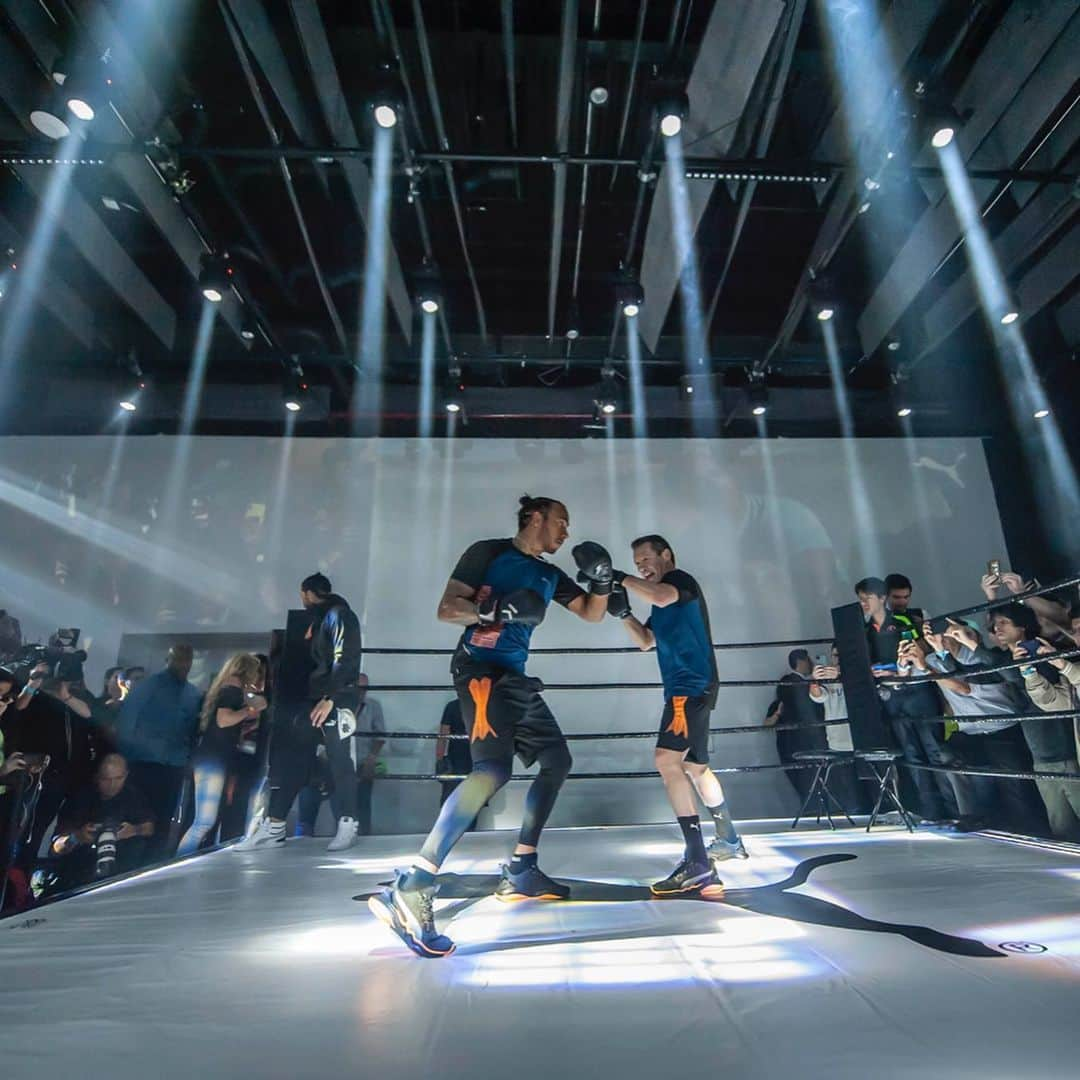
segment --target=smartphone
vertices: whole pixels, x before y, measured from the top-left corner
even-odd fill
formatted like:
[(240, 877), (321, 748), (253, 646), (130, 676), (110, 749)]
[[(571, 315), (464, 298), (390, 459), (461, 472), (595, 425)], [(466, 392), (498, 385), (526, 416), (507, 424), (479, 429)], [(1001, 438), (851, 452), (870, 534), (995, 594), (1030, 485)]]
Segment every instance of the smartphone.
[(1021, 647), (1028, 653), (1029, 657), (1033, 658), (1037, 656), (1041, 643), (1035, 640), (1025, 640), (1021, 642)]
[(48, 765), (49, 761), (49, 755), (44, 753), (36, 752), (27, 752), (22, 755), (25, 764), (28, 770), (42, 769)]
[(1001, 570), (1001, 564), (1000, 559), (990, 559), (987, 565), (988, 574), (995, 576), (1000, 576)]
[(824, 654), (820, 654), (815, 657), (815, 665), (823, 667), (828, 666), (829, 662)]
[(878, 663), (872, 665), (872, 671), (895, 673), (898, 671), (897, 664), (893, 663)]

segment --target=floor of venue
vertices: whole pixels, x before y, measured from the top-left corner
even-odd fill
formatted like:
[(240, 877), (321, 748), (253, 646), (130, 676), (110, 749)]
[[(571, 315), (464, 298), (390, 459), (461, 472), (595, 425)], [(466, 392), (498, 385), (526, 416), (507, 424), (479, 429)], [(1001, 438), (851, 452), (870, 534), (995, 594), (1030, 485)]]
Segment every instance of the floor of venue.
[(1080, 976), (1080, 852), (989, 837), (893, 828), (789, 831), (781, 822), (760, 822), (745, 829), (751, 860), (724, 864), (725, 900), (650, 900), (643, 885), (665, 875), (680, 854), (676, 828), (661, 826), (552, 830), (544, 837), (543, 866), (575, 888), (572, 902), (502, 904), (489, 895), (512, 835), (492, 832), (467, 835), (451, 858), (437, 907), (441, 926), (459, 943), (455, 956), (437, 962), (415, 958), (370, 914), (363, 899), (415, 850), (415, 837), (374, 837), (342, 855), (327, 854), (324, 840), (301, 840), (247, 855), (222, 850), (99, 889), (0, 923), (0, 1012), (5, 1076), (322, 1078), (335, 1076), (560, 1078), (594, 1076), (620, 1080), (677, 1076), (999, 1078), (1074, 1077)]

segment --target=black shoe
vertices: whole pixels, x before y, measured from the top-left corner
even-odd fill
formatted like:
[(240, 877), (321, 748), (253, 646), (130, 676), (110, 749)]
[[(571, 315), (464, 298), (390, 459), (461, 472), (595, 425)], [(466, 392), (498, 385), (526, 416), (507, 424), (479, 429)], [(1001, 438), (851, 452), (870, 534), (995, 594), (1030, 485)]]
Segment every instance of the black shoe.
[(570, 896), (570, 890), (568, 886), (550, 879), (535, 863), (516, 874), (511, 873), (509, 866), (503, 865), (501, 879), (495, 891), (496, 899), (507, 902), (529, 899), (567, 900)]
[(975, 815), (962, 815), (955, 823), (953, 827), (955, 832), (964, 833), (968, 833), (983, 830), (989, 828), (991, 824), (989, 820), (983, 817)]
[(371, 896), (368, 901), (369, 910), (381, 921), (397, 934), (406, 945), (419, 956), (426, 958), (440, 958), (451, 954), (456, 946), (449, 938), (438, 933), (435, 926), (432, 903), (436, 890), (432, 888), (408, 888), (403, 884), (407, 879), (407, 874), (399, 874), (392, 888)]
[(654, 896), (667, 896), (694, 893), (700, 893), (703, 897), (718, 898), (723, 896), (723, 885), (709, 861), (698, 864), (683, 860), (667, 878), (651, 885), (650, 890)]

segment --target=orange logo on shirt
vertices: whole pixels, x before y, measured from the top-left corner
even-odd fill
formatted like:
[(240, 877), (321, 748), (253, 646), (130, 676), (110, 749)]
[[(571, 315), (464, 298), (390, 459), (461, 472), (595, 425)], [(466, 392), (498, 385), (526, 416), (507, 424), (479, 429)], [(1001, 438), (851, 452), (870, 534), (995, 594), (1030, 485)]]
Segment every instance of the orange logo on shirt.
[(687, 696), (676, 696), (671, 699), (673, 708), (673, 718), (666, 731), (685, 738), (689, 738), (688, 725), (685, 709)]
[(489, 677), (478, 679), (474, 678), (469, 681), (468, 688), (475, 706), (475, 715), (470, 738), (470, 742), (485, 739), (490, 736), (494, 737), (495, 733), (487, 717), (487, 709), (490, 697), (492, 681)]

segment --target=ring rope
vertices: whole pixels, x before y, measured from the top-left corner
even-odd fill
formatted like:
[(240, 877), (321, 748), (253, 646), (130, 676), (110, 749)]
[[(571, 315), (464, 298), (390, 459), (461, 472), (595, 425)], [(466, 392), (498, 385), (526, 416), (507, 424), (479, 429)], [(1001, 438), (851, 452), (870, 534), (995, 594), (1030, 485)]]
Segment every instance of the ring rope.
[[(712, 768), (712, 772), (718, 774), (747, 773), (781, 770), (796, 770), (818, 768), (817, 763), (794, 763), (787, 763), (722, 767)], [(659, 775), (655, 769), (651, 771), (631, 772), (616, 772), (568, 773), (567, 780), (602, 779), (656, 779)], [(418, 773), (416, 774), (387, 774), (378, 778), (381, 780), (466, 780), (470, 774), (462, 773)], [(516, 781), (530, 781), (536, 778), (531, 774), (513, 774), (510, 779)]]
[[(828, 637), (810, 639), (783, 641), (712, 643), (713, 650), (733, 650), (767, 648), (792, 648), (805, 645), (830, 644), (834, 638)], [(620, 646), (616, 647), (582, 648), (554, 647), (530, 649), (530, 655), (574, 655), (578, 654), (599, 655), (630, 654), (643, 652), (636, 646)], [(370, 655), (393, 655), (452, 656), (458, 649), (419, 649), (382, 647), (370, 648), (364, 647), (362, 653)]]
[(1036, 771), (1026, 772), (1018, 772), (1003, 770), (981, 769), (966, 767), (961, 768), (938, 766), (909, 762), (899, 757), (896, 764), (909, 769), (963, 775), (985, 776), (1006, 779), (1033, 780), (1065, 780), (1071, 782), (1080, 782), (1080, 773), (1064, 773)]

